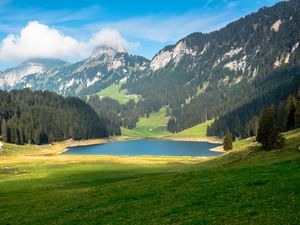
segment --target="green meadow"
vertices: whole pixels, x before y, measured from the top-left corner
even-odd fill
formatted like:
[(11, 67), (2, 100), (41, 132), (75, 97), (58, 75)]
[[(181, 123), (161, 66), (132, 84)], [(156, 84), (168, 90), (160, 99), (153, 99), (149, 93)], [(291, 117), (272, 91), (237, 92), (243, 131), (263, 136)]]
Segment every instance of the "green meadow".
[(169, 119), (166, 112), (166, 108), (161, 108), (158, 112), (154, 112), (149, 115), (149, 117), (141, 117), (137, 123), (135, 129), (128, 129), (123, 127), (121, 128), (122, 136), (126, 137), (135, 138), (156, 138), (169, 139), (196, 140), (211, 141), (215, 141), (219, 142), (222, 141), (216, 138), (207, 137), (206, 132), (208, 126), (213, 123), (214, 119), (204, 122), (193, 127), (189, 128), (177, 133), (172, 133), (167, 130), (167, 123)]
[(167, 131), (166, 127), (169, 118), (166, 115), (166, 110), (165, 108), (161, 108), (158, 112), (154, 112), (150, 114), (148, 118), (144, 117), (140, 118), (135, 128), (131, 130), (130, 129), (122, 128), (122, 135), (124, 136), (138, 138), (142, 138), (161, 137), (171, 135), (171, 133)]
[(102, 90), (101, 92), (97, 93), (98, 96), (103, 98), (104, 97), (109, 97), (116, 100), (120, 103), (122, 104), (126, 104), (131, 99), (136, 101), (140, 98), (139, 97), (138, 95), (128, 94), (126, 90), (120, 90), (121, 85), (119, 84), (113, 84), (108, 87)]
[(173, 136), (176, 137), (196, 137), (194, 138), (201, 137), (206, 137), (206, 135), (207, 127), (213, 123), (214, 119), (210, 120), (209, 120), (203, 123), (199, 124), (195, 126), (182, 131), (174, 134)]
[(295, 130), (285, 134), (287, 142), (283, 150), (265, 152), (261, 151), (259, 145), (252, 139), (242, 140), (235, 143), (232, 151), (221, 156), (209, 158), (175, 157), (123, 157), (101, 156), (73, 156), (57, 154), (65, 143), (43, 146), (19, 146), (5, 144), (5, 151), (0, 158), (0, 224), (157, 224), (300, 224), (300, 153), (297, 149), (300, 144), (300, 130)]

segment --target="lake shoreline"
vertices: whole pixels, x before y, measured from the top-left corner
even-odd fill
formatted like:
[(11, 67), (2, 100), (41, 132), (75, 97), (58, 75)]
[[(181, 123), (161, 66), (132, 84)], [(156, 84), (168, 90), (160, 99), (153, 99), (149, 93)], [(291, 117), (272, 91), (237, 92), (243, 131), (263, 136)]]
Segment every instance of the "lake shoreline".
[[(170, 136), (154, 137), (135, 137), (119, 136), (115, 136), (117, 137), (113, 137), (101, 139), (97, 139), (81, 140), (77, 141), (73, 140), (69, 140), (69, 142), (73, 142), (72, 143), (65, 146), (62, 151), (58, 152), (59, 155), (62, 154), (67, 151), (71, 148), (74, 148), (84, 146), (89, 146), (103, 144), (115, 142), (121, 142), (131, 140), (163, 140), (176, 141), (197, 142), (206, 142), (212, 144), (222, 144), (221, 140), (217, 138), (213, 137), (203, 137), (199, 138), (189, 137), (174, 137)], [(218, 146), (213, 148), (209, 149), (209, 151), (217, 152), (221, 152), (224, 153), (223, 146)]]

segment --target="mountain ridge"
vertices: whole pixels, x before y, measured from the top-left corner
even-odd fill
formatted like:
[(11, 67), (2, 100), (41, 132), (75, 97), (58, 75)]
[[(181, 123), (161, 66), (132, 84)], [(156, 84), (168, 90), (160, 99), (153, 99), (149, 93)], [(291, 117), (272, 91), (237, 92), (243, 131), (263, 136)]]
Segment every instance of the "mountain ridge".
[(140, 71), (142, 71), (148, 66), (149, 60), (140, 56), (129, 55), (126, 51), (120, 51), (110, 47), (101, 45), (95, 48), (90, 57), (76, 63), (46, 71), (40, 74), (31, 74), (25, 77), (17, 84), (13, 88), (21, 89), (29, 86), (31, 88), (35, 90), (47, 90), (54, 91), (60, 94), (82, 96), (94, 93), (96, 93), (112, 84), (121, 80), (126, 80), (128, 76), (138, 76)]

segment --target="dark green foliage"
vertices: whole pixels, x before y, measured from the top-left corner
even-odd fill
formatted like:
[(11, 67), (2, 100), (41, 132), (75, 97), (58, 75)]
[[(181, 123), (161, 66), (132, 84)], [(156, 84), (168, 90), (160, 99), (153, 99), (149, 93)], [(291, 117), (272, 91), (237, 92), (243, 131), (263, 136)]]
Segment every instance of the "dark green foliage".
[(300, 127), (300, 102), (299, 100), (296, 107), (295, 116), (295, 127), (298, 128)]
[(121, 110), (121, 105), (115, 100), (109, 98), (105, 98), (101, 100), (100, 101), (99, 97), (95, 95), (96, 96), (91, 96), (88, 101), (89, 105), (95, 110), (99, 117), (101, 117), (104, 121), (107, 127), (108, 131), (110, 135), (121, 135), (121, 130), (120, 128), (122, 124), (122, 121), (119, 115), (119, 114)]
[(276, 120), (275, 109), (272, 107), (268, 108), (264, 108), (261, 115), (259, 122), (259, 128), (258, 128), (256, 140), (266, 149), (275, 149), (283, 147), (284, 143), (284, 139), (282, 135), (281, 135), (276, 127)]
[(99, 119), (99, 118), (92, 108), (83, 101), (74, 97), (70, 97), (64, 98), (54, 93), (46, 91), (37, 91), (33, 92), (28, 89), (18, 90), (8, 92), (0, 91), (0, 118), (2, 122), (1, 131), (2, 139), (7, 142), (19, 144), (30, 143), (39, 144), (43, 144), (54, 141), (59, 141), (69, 139), (83, 139), (105, 137), (108, 135), (104, 121)]
[(176, 131), (176, 123), (175, 118), (171, 118), (168, 122), (167, 126), (167, 130), (173, 133), (177, 132)]
[(224, 141), (223, 145), (224, 143), (223, 149), (224, 147), (224, 151), (228, 151), (232, 149), (233, 147), (232, 145), (233, 141), (232, 134), (228, 132), (224, 137)]
[(300, 87), (298, 90), (297, 96), (297, 100), (295, 114), (295, 127), (299, 128), (300, 126)]
[(287, 121), (288, 109), (286, 107), (286, 102), (281, 102), (277, 104), (279, 105), (275, 105), (276, 124), (278, 131), (282, 132), (287, 131)]
[(117, 101), (108, 97), (101, 99), (96, 95), (89, 97), (88, 104), (94, 109), (101, 118), (103, 118), (106, 124), (110, 135), (121, 135), (120, 125), (126, 128), (131, 129), (135, 128), (139, 118), (142, 114), (134, 100), (130, 100), (125, 104), (121, 104)]
[(287, 118), (287, 129), (290, 129), (294, 127), (295, 125), (295, 115), (296, 111), (297, 101), (295, 97), (295, 96), (290, 95), (292, 96), (290, 96), (288, 97), (286, 105), (288, 113)]
[(10, 139), (8, 130), (7, 126), (6, 121), (7, 120), (3, 119), (1, 128), (1, 132), (2, 140), (6, 142), (8, 142)]

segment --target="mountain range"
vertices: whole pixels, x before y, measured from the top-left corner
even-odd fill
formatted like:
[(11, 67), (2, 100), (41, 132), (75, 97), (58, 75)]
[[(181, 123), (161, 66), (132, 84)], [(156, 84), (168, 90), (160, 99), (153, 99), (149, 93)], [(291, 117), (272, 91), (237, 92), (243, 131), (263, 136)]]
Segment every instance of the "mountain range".
[(65, 95), (76, 95), (81, 96), (89, 94), (93, 94), (116, 82), (125, 81), (129, 77), (136, 77), (143, 73), (149, 66), (149, 60), (140, 56), (130, 56), (127, 52), (118, 50), (107, 46), (98, 46), (93, 51), (90, 57), (74, 64), (67, 63), (58, 59), (37, 59), (29, 60), (18, 66), (5, 71), (0, 74), (0, 87), (6, 90), (15, 89), (15, 88), (19, 89), (29, 87), (35, 90), (50, 90)]
[[(263, 105), (270, 104), (285, 98), (300, 86), (300, 74), (298, 69), (300, 65), (300, 0), (291, 0), (278, 3), (271, 7), (265, 7), (256, 12), (229, 24), (220, 30), (209, 33), (193, 33), (178, 41), (175, 45), (168, 46), (160, 50), (151, 61), (141, 56), (130, 55), (124, 50), (117, 50), (108, 46), (99, 46), (95, 48), (90, 57), (74, 64), (69, 63), (56, 59), (35, 59), (29, 60), (18, 66), (0, 73), (0, 88), (7, 90), (24, 88), (28, 87), (35, 90), (51, 90), (63, 95), (88, 96), (93, 95), (114, 84), (118, 84), (129, 93), (141, 96), (139, 107), (143, 108), (142, 112), (147, 114), (153, 111), (157, 111), (162, 107), (167, 106), (170, 110), (170, 120), (168, 126), (169, 131), (176, 132), (195, 125), (210, 119), (216, 118), (220, 121), (225, 116), (253, 102), (260, 102), (256, 110), (246, 110), (249, 114), (246, 121), (242, 115), (237, 114), (236, 120), (244, 126), (258, 113)], [(235, 129), (228, 125), (228, 122), (223, 121), (223, 125), (215, 129), (212, 135), (223, 135), (226, 129)]]

